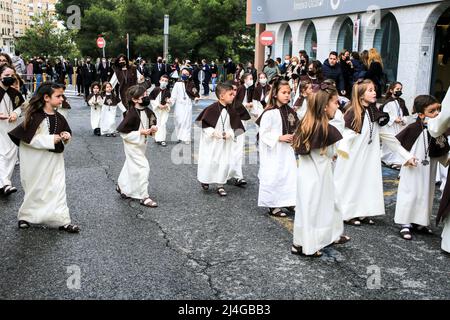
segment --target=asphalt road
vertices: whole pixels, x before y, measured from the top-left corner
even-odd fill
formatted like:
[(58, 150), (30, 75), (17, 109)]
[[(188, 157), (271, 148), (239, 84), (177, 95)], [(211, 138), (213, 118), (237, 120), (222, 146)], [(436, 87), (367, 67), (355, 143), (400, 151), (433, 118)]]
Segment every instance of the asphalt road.
[[(346, 232), (353, 239), (345, 245), (325, 248), (322, 258), (301, 257), (290, 254), (292, 219), (276, 219), (268, 216), (265, 209), (257, 207), (258, 185), (254, 129), (250, 130), (244, 174), (250, 184), (244, 189), (227, 185), (228, 197), (222, 199), (213, 191), (203, 192), (196, 180), (195, 152), (198, 145), (185, 146), (171, 142), (166, 149), (150, 142), (147, 154), (151, 165), (150, 196), (160, 204), (156, 209), (145, 208), (136, 201), (121, 199), (114, 189), (125, 158), (121, 138), (95, 137), (90, 129), (89, 110), (79, 97), (69, 97), (73, 107), (69, 119), (74, 138), (65, 155), (68, 203), (73, 221), (83, 229), (78, 235), (40, 227), (18, 231), (16, 217), (23, 195), (17, 166), (13, 181), (20, 191), (7, 199), (0, 197), (0, 299), (288, 299), (450, 299), (450, 256), (440, 251), (440, 229), (433, 226), (434, 236), (417, 235), (413, 241), (401, 240), (393, 220), (398, 172), (384, 168), (387, 215), (376, 219), (376, 226), (346, 227)], [(204, 101), (195, 107), (194, 116), (211, 101)], [(169, 134), (173, 131), (173, 115), (169, 120)]]

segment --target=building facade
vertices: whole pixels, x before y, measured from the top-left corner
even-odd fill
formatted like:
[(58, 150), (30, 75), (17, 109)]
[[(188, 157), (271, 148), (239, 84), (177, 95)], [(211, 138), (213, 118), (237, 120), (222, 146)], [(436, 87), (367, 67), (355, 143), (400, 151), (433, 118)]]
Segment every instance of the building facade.
[(13, 0), (0, 0), (0, 14), (1, 18), (0, 23), (1, 37), (0, 42), (1, 40), (0, 47), (1, 51), (9, 53), (14, 50), (14, 31), (13, 8)]
[(256, 46), (256, 60), (261, 61), (261, 56), (274, 58), (286, 55), (298, 55), (298, 50), (306, 50), (311, 58), (323, 61), (327, 58), (330, 51), (340, 51), (344, 49), (360, 52), (375, 47), (381, 54), (388, 80), (402, 82), (404, 86), (404, 95), (410, 110), (415, 96), (421, 94), (434, 94), (438, 99), (442, 99), (450, 85), (450, 0), (426, 1), (402, 0), (398, 1), (340, 0), (282, 0), (276, 1), (248, 0), (247, 23), (257, 23), (257, 40), (261, 31), (271, 31), (276, 39), (271, 47)]

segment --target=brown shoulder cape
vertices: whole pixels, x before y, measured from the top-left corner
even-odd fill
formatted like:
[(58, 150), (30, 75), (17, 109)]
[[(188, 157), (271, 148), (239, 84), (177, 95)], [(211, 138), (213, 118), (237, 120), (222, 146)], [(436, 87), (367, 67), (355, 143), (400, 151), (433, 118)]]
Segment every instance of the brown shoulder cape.
[(118, 105), (121, 101), (119, 97), (116, 96), (114, 92), (112, 92), (108, 99), (105, 99), (107, 93), (103, 93), (101, 96), (101, 97), (106, 100), (104, 102), (105, 105), (110, 106), (114, 106)]
[[(117, 131), (123, 133), (128, 133), (139, 130), (140, 124), (141, 126), (141, 121), (139, 113), (140, 111), (134, 107), (131, 107), (126, 113), (124, 118), (117, 128)], [(157, 120), (156, 116), (152, 110), (147, 107), (144, 110), (149, 120), (149, 127), (157, 124)], [(148, 129), (150, 128), (145, 128)]]
[(255, 122), (258, 126), (260, 126), (260, 122), (266, 111), (277, 109), (279, 110), (282, 118), (282, 133), (283, 135), (288, 134), (293, 134), (299, 124), (299, 120), (297, 114), (292, 108), (287, 105), (285, 105), (279, 108), (277, 107), (270, 107), (266, 108), (262, 114), (260, 116)]
[[(386, 125), (389, 121), (389, 114), (381, 111), (377, 108), (375, 104), (371, 104), (367, 109), (371, 120), (373, 122), (375, 122), (382, 126)], [(352, 124), (354, 120), (354, 112), (352, 109), (348, 109), (346, 113), (344, 114), (345, 126), (347, 128), (354, 130)], [(362, 121), (361, 130), (364, 123), (365, 118), (364, 113), (365, 115), (365, 111), (363, 109), (362, 117)], [(361, 133), (360, 129), (357, 133)]]
[(6, 91), (2, 88), (0, 86), (0, 101), (2, 101), (4, 97), (5, 93), (7, 93), (11, 100), (13, 104), (13, 110), (14, 110), (20, 107), (25, 101), (21, 93), (12, 87), (9, 87)]
[(235, 99), (236, 102), (237, 100), (240, 104), (242, 102), (245, 96), (247, 90), (247, 103), (251, 103), (253, 99), (253, 95), (254, 91), (253, 92), (253, 87), (247, 88), (243, 85), (242, 85), (238, 87)]
[[(11, 140), (18, 146), (20, 145), (20, 141), (30, 144), (40, 124), (46, 119), (45, 112), (41, 109), (32, 115), (30, 122), (25, 130), (23, 122), (14, 129), (8, 133)], [(60, 113), (56, 112), (55, 115), (57, 118), (58, 126), (57, 126), (55, 134), (59, 134), (65, 131), (73, 134), (65, 118)], [(62, 153), (64, 150), (64, 142), (60, 142), (55, 145), (55, 150), (48, 150), (51, 152), (58, 153)]]
[(264, 92), (264, 97), (267, 95), (271, 88), (272, 87), (268, 84), (267, 84), (264, 86), (258, 83), (253, 92), (253, 97), (256, 100), (260, 101), (263, 107), (266, 107), (266, 102), (265, 98), (264, 98), (261, 100), (262, 95)]
[(196, 98), (200, 98), (199, 92), (195, 86), (194, 82), (192, 80), (182, 81), (184, 80), (180, 80), (178, 81), (184, 83), (185, 89), (187, 94), (191, 100), (194, 100)]
[[(416, 122), (409, 125), (396, 135), (396, 137), (400, 142), (403, 147), (408, 151), (410, 151), (415, 142), (419, 139), (423, 139), (423, 129), (427, 127), (421, 123), (421, 119), (417, 118)], [(450, 146), (446, 136), (442, 135), (436, 138), (431, 137), (427, 130), (427, 144), (430, 140), (429, 150), (429, 154), (430, 158), (440, 157), (446, 154), (450, 151)]]
[(398, 102), (404, 116), (409, 116), (409, 112), (406, 106), (404, 99), (400, 98), (390, 97), (390, 98), (386, 100), (382, 106), (380, 107), (380, 111), (383, 112), (384, 112), (384, 108), (386, 104), (393, 101), (398, 100)]
[[(196, 119), (196, 121), (200, 126), (200, 122), (202, 127), (202, 128), (206, 128), (210, 127), (215, 128), (220, 117), (223, 107), (219, 102), (215, 102), (203, 110)], [(240, 117), (236, 110), (230, 106), (226, 107), (226, 108), (230, 118), (230, 124), (236, 136), (238, 136), (246, 131), (243, 125)]]
[(299, 147), (295, 149), (296, 154), (302, 155), (306, 155), (310, 154), (311, 150), (316, 149), (321, 149), (329, 146), (334, 144), (343, 138), (339, 130), (332, 125), (328, 123), (328, 134), (325, 139), (322, 126), (316, 127), (310, 138), (310, 148), (308, 151), (303, 143)]
[(166, 104), (168, 99), (170, 99), (171, 95), (170, 89), (167, 88), (163, 90), (161, 88), (157, 87), (150, 93), (150, 99), (152, 100), (156, 100), (160, 92), (161, 93), (162, 91), (161, 98), (161, 105), (165, 105)]

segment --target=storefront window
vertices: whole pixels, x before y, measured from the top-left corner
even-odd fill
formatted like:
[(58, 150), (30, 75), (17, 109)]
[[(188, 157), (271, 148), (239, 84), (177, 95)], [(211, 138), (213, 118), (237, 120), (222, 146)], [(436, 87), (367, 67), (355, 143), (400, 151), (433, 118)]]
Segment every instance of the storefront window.
[(343, 23), (339, 31), (336, 51), (339, 53), (344, 49), (349, 50), (351, 53), (353, 46), (353, 23), (351, 19), (347, 18)]
[(375, 34), (374, 46), (380, 53), (383, 61), (384, 67), (384, 72), (386, 73), (388, 82), (392, 82), (397, 80), (397, 75), (398, 63), (400, 40), (399, 28), (396, 20), (393, 14), (389, 13), (381, 20), (381, 29), (377, 30)]
[(310, 58), (310, 59), (315, 60), (317, 56), (317, 35), (315, 27), (313, 23), (311, 22), (308, 27), (305, 38), (305, 45), (304, 43), (305, 50), (308, 54)]

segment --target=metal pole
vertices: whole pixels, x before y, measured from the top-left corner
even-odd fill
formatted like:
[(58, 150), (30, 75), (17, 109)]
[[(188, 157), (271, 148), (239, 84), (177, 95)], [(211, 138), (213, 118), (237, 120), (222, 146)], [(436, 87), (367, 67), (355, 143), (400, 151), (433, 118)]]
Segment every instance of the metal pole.
[(105, 58), (105, 46), (103, 46), (103, 58)]
[(128, 61), (130, 57), (129, 50), (129, 35), (127, 32), (127, 55)]
[(170, 15), (166, 14), (164, 16), (164, 41), (163, 56), (166, 61), (167, 63), (168, 61), (168, 52), (169, 34), (169, 16)]

